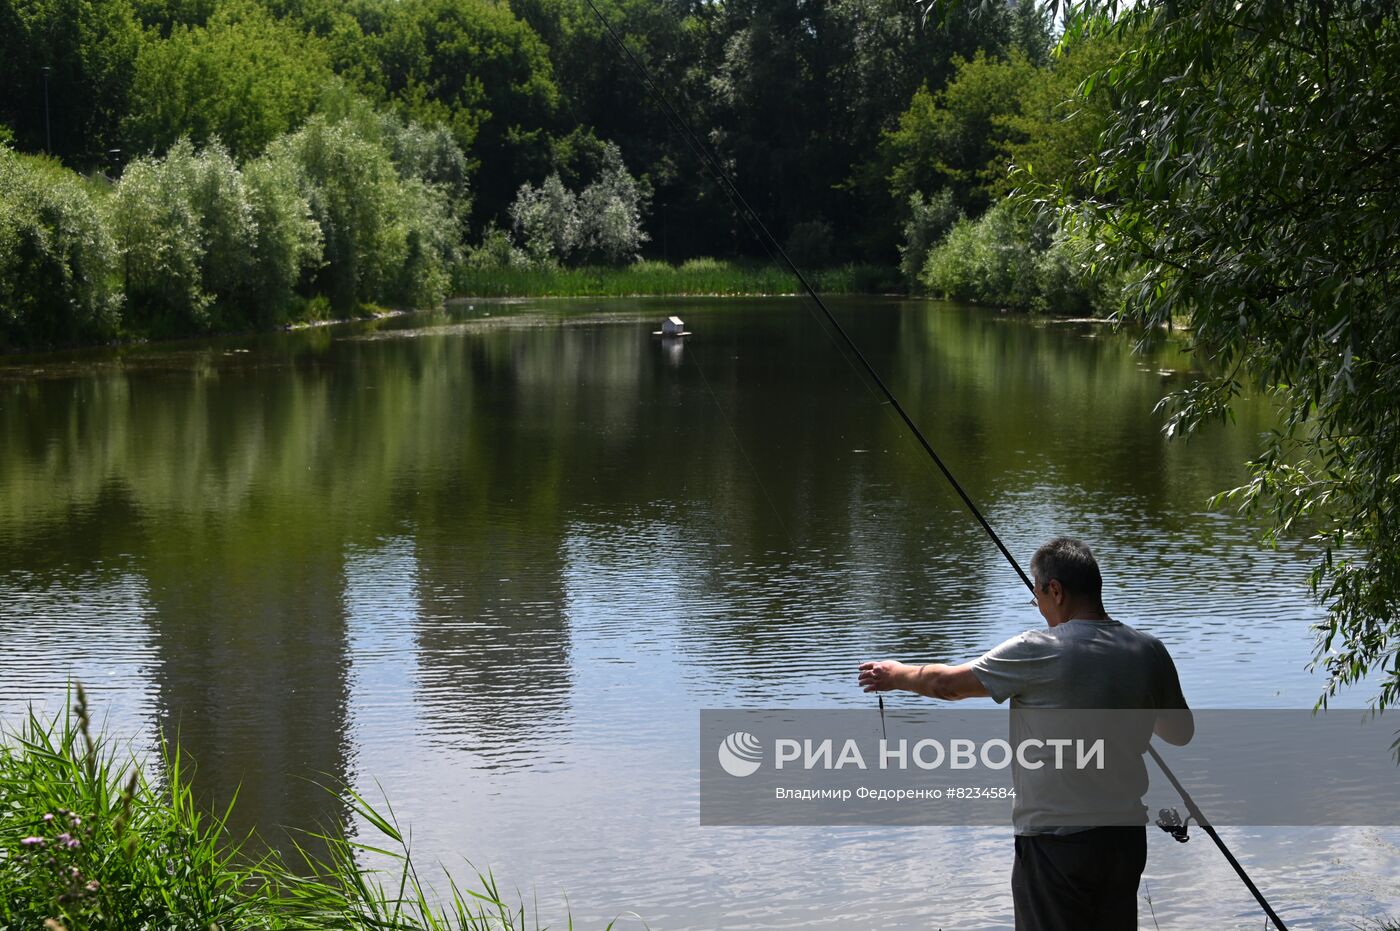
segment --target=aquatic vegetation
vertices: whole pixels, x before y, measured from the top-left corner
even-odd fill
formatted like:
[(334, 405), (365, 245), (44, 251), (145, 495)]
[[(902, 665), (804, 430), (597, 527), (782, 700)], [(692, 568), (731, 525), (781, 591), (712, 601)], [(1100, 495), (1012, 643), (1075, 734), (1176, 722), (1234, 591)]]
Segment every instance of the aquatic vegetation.
[(153, 928), (195, 931), (250, 928), (354, 931), (371, 928), (404, 931), (505, 931), (541, 925), (533, 907), (508, 903), (491, 872), (476, 875), (478, 888), (464, 888), (448, 877), (444, 894), (434, 894), (411, 857), (405, 836), (388, 805), (383, 813), (347, 787), (340, 788), (355, 816), (375, 834), (370, 843), (336, 831), (315, 838), (327, 852), (315, 855), (301, 845), (290, 858), (271, 850), (253, 854), (252, 838), (234, 838), (227, 827), (235, 800), (221, 813), (204, 812), (195, 800), (188, 758), (175, 746), (167, 746), (156, 772), (149, 772), (92, 730), (90, 705), (82, 686), (74, 686), (68, 709), (51, 721), (32, 712), (0, 742), (0, 928), (42, 928), (46, 931), (129, 931)]
[[(545, 264), (485, 266), (469, 263), (460, 269), (453, 289), (462, 296), (498, 297), (509, 296), (770, 295), (799, 293), (800, 287), (792, 275), (778, 265), (700, 258), (677, 265), (658, 261), (642, 261), (625, 267), (591, 266), (568, 268)], [(817, 290), (830, 293), (882, 293), (900, 290), (897, 270), (880, 266), (846, 265), (810, 273)]]

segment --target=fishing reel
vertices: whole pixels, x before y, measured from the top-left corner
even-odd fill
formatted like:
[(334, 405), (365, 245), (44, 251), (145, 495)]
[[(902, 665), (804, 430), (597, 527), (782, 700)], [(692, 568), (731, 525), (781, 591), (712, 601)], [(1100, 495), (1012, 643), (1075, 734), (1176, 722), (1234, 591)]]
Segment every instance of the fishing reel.
[(1169, 834), (1179, 843), (1185, 843), (1189, 841), (1188, 826), (1192, 816), (1188, 814), (1184, 822), (1177, 810), (1170, 808), (1161, 808), (1156, 825)]

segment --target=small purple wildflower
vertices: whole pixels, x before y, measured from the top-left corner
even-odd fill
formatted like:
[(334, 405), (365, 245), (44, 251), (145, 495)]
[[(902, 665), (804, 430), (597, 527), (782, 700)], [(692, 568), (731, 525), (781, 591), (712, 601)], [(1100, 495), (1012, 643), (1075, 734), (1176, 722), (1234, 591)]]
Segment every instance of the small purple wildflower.
[(29, 847), (39, 847), (45, 845), (45, 839), (37, 836), (30, 836), (22, 839), (21, 842), (22, 846)]
[(41, 819), (46, 823), (50, 823), (53, 821), (54, 815), (50, 813), (45, 813)]

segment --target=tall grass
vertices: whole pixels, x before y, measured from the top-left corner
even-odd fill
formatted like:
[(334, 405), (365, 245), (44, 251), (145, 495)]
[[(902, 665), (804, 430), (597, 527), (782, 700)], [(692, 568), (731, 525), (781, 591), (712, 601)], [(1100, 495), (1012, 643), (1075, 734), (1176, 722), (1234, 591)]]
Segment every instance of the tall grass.
[(337, 831), (316, 837), (327, 853), (313, 854), (301, 846), (288, 859), (273, 851), (250, 855), (249, 838), (233, 838), (227, 827), (233, 803), (222, 814), (200, 811), (190, 784), (188, 762), (177, 747), (166, 749), (159, 778), (154, 778), (92, 733), (87, 695), (77, 686), (64, 713), (50, 721), (32, 713), (0, 743), (0, 927), (56, 931), (226, 931), (245, 929), (317, 931), (502, 931), (541, 927), (532, 908), (507, 902), (490, 872), (475, 877), (479, 888), (463, 888), (449, 878), (443, 896), (434, 896), (420, 872), (390, 807), (381, 812), (352, 790), (344, 789), (352, 810), (379, 837), (356, 841)]
[[(658, 261), (643, 261), (620, 267), (590, 266), (586, 267), (532, 266), (462, 267), (454, 282), (454, 290), (461, 296), (486, 297), (594, 296), (611, 297), (658, 295), (680, 296), (797, 294), (800, 286), (790, 273), (772, 263), (729, 261), (702, 258), (675, 265)], [(810, 278), (817, 290), (827, 293), (885, 293), (902, 289), (897, 269), (875, 266), (849, 265), (812, 272)]]

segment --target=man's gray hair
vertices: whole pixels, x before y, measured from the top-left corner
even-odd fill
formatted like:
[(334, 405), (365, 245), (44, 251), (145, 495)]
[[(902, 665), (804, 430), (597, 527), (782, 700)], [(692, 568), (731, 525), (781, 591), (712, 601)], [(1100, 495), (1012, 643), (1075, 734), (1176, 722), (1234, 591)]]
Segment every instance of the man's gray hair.
[(1058, 537), (1040, 547), (1031, 559), (1032, 574), (1038, 586), (1042, 586), (1053, 580), (1058, 580), (1065, 591), (1072, 596), (1102, 600), (1102, 579), (1097, 562), (1088, 545), (1081, 541), (1070, 537)]

